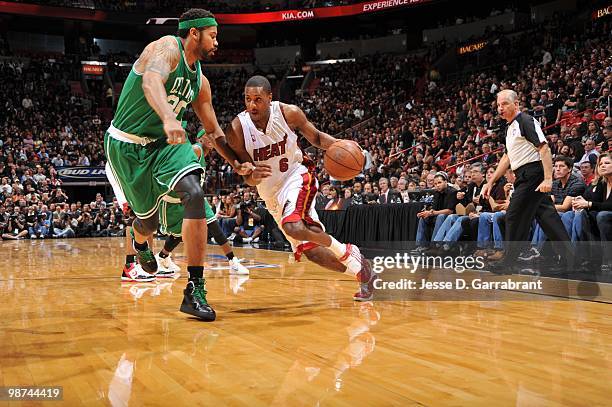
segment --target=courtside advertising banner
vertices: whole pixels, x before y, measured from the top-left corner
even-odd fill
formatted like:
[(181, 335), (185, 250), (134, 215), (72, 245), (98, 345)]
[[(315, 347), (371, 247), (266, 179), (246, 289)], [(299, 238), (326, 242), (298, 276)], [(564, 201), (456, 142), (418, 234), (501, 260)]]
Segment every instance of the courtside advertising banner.
[[(364, 2), (352, 5), (329, 7), (322, 7), (310, 9), (298, 9), (268, 12), (231, 14), (215, 13), (216, 20), (221, 24), (229, 24), (233, 25), (287, 22), (316, 19), (352, 16), (377, 12), (402, 7), (418, 5), (431, 2), (431, 0), (379, 0)], [(30, 15), (70, 18), (86, 20), (103, 21), (109, 19), (109, 15), (106, 11), (53, 7), (0, 1), (0, 8), (3, 12)]]
[(302, 9), (257, 13), (233, 14), (216, 14), (217, 21), (222, 24), (252, 24), (294, 21), (351, 16), (387, 10), (392, 8), (423, 4), (431, 0), (382, 0), (380, 1), (372, 1), (351, 5), (331, 7), (324, 7), (309, 9)]

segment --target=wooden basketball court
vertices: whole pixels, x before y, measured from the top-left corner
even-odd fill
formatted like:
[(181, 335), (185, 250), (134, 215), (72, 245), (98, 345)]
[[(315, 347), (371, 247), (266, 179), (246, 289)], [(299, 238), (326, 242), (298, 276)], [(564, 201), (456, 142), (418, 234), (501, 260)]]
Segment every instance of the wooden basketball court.
[[(528, 406), (553, 405), (609, 405), (612, 364), (612, 321), (609, 303), (579, 300), (551, 300), (477, 301), (379, 301), (356, 304), (351, 297), (358, 285), (345, 275), (334, 274), (311, 263), (288, 264), (289, 253), (250, 249), (235, 249), (238, 256), (275, 267), (252, 269), (250, 278), (229, 276), (227, 270), (207, 272), (208, 299), (219, 314), (216, 323), (203, 323), (178, 312), (186, 277), (185, 273), (176, 281), (136, 284), (119, 281), (124, 255), (121, 238), (1, 242), (3, 264), (0, 270), (0, 386), (63, 386), (63, 405), (245, 405), (252, 406), (337, 405), (358, 406), (459, 405), (505, 405)], [(217, 246), (209, 246), (210, 253), (221, 254)], [(176, 252), (180, 260), (182, 244)]]

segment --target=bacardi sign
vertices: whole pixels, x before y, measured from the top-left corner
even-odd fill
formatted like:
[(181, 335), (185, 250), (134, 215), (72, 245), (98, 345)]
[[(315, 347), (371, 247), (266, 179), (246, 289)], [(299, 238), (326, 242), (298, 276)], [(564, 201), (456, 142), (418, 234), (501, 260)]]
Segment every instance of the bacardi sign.
[(480, 41), (480, 42), (469, 44), (470, 45), (461, 46), (457, 49), (457, 53), (460, 55), (476, 52), (481, 50), (487, 45), (488, 41)]
[(595, 10), (592, 15), (593, 20), (599, 19), (608, 16), (612, 14), (612, 5), (609, 5), (609, 6)]

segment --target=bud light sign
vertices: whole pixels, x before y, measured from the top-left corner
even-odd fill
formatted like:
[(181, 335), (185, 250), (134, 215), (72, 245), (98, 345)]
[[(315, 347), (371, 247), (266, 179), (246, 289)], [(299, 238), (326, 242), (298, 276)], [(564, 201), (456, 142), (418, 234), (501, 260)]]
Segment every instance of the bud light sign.
[(101, 182), (107, 182), (106, 174), (104, 167), (58, 167), (57, 171), (60, 179), (63, 183), (80, 182), (94, 181)]

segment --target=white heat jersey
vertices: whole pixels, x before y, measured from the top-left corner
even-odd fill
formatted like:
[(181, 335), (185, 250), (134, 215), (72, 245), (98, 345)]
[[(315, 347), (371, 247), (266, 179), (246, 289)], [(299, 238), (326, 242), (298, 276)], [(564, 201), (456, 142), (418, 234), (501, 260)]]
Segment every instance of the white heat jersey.
[(246, 150), (255, 163), (265, 163), (271, 166), (272, 175), (262, 181), (257, 187), (260, 196), (267, 201), (279, 194), (294, 173), (299, 172), (306, 172), (307, 168), (302, 165), (303, 154), (298, 145), (298, 137), (286, 122), (281, 109), (280, 102), (274, 100), (271, 104), (269, 121), (265, 133), (258, 130), (247, 112), (244, 111), (238, 115), (242, 127)]

